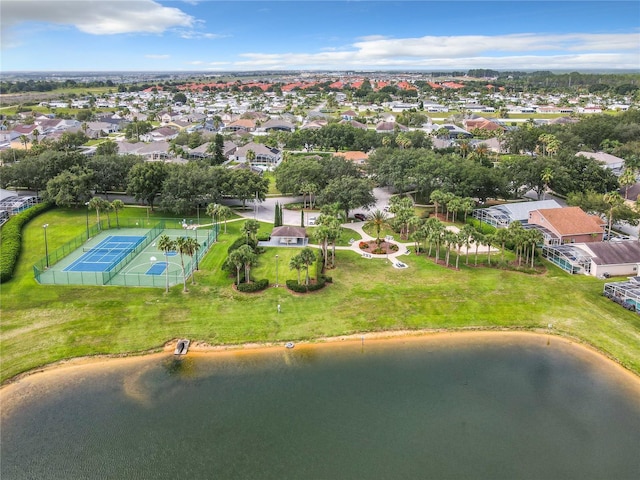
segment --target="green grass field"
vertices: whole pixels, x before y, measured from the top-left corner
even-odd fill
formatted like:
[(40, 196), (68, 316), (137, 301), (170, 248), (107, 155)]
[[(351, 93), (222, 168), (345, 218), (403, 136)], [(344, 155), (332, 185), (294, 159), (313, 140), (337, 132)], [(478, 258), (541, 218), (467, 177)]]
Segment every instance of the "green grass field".
[[(402, 270), (394, 269), (383, 260), (367, 260), (350, 251), (338, 251), (336, 269), (328, 272), (334, 282), (323, 290), (306, 295), (294, 295), (283, 287), (252, 294), (241, 294), (232, 289), (232, 278), (220, 269), (228, 247), (239, 234), (242, 221), (229, 222), (227, 230), (201, 263), (195, 284), (186, 295), (178, 284), (167, 295), (162, 288), (143, 288), (37, 285), (33, 277), (32, 265), (44, 256), (43, 224), (48, 223), (49, 248), (55, 248), (81, 233), (85, 228), (85, 209), (54, 209), (31, 221), (23, 231), (23, 250), (14, 279), (2, 285), (0, 344), (2, 355), (1, 378), (3, 382), (18, 374), (59, 360), (89, 355), (139, 353), (158, 349), (169, 340), (184, 337), (212, 344), (229, 344), (299, 340), (369, 331), (404, 329), (465, 329), (472, 328), (545, 329), (551, 323), (555, 332), (587, 342), (640, 375), (640, 315), (626, 311), (601, 295), (603, 281), (585, 276), (571, 276), (552, 266), (542, 275), (532, 275), (490, 268), (464, 266), (464, 256), (459, 271), (435, 265), (432, 259), (413, 255), (402, 257), (409, 268)], [(279, 248), (264, 253), (251, 273), (255, 279), (266, 278), (275, 284), (275, 255), (278, 254), (278, 280), (281, 285), (298, 274), (287, 267), (295, 250)], [(127, 207), (120, 216), (144, 216), (146, 209)], [(270, 225), (264, 224), (260, 232), (270, 231)], [(282, 304), (282, 313), (277, 314), (277, 304)]]

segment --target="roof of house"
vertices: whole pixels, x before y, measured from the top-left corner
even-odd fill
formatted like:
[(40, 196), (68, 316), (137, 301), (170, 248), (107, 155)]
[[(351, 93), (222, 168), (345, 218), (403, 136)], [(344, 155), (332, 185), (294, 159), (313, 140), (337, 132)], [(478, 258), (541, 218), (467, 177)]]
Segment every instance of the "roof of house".
[(598, 265), (614, 265), (634, 263), (640, 263), (640, 243), (634, 240), (615, 242), (602, 242), (588, 243), (587, 248), (595, 255), (592, 261)]
[(367, 160), (369, 156), (367, 153), (360, 151), (346, 151), (344, 152), (340, 152), (334, 153), (334, 157), (344, 157), (346, 160), (355, 161)]
[(561, 235), (580, 235), (596, 233), (603, 233), (602, 226), (605, 222), (597, 216), (589, 215), (583, 211), (580, 207), (565, 207), (563, 208), (537, 209), (541, 216)]
[(462, 122), (467, 130), (475, 128), (494, 131), (495, 130), (504, 130), (504, 127), (491, 120), (480, 117), (475, 119), (466, 119)]
[(406, 126), (399, 124), (395, 122), (381, 122), (376, 125), (376, 131), (381, 132), (392, 132), (396, 130), (396, 129), (402, 131), (407, 131), (408, 129)]
[(251, 150), (257, 155), (265, 155), (272, 156), (277, 155), (281, 152), (275, 148), (271, 148), (265, 145), (251, 142), (241, 147), (238, 147), (235, 153), (236, 157), (241, 157), (246, 156), (247, 152)]
[(276, 227), (272, 230), (271, 237), (285, 237), (306, 238), (306, 229), (302, 227), (288, 226), (279, 226), (281, 227)]
[(239, 119), (235, 121), (228, 124), (227, 128), (233, 127), (250, 128), (255, 128), (255, 121), (256, 120), (244, 118), (246, 119)]
[(576, 156), (582, 156), (594, 159), (598, 161), (603, 162), (608, 165), (623, 163), (624, 159), (618, 157), (604, 152), (590, 152), (582, 151), (577, 153), (576, 152)]
[(540, 209), (540, 207), (551, 209), (554, 208), (561, 208), (561, 205), (554, 200), (542, 200), (544, 201), (522, 202), (512, 203), (497, 205), (486, 210), (496, 210), (499, 212), (503, 212), (509, 216), (510, 221), (525, 220), (529, 218), (529, 212)]

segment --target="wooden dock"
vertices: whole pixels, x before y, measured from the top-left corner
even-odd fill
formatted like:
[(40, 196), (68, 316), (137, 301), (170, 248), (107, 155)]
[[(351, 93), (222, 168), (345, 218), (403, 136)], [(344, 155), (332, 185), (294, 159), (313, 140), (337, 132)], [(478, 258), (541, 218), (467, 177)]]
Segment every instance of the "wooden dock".
[(190, 344), (190, 340), (186, 339), (182, 339), (177, 342), (177, 344), (174, 353), (174, 355), (185, 355), (188, 351), (189, 346)]

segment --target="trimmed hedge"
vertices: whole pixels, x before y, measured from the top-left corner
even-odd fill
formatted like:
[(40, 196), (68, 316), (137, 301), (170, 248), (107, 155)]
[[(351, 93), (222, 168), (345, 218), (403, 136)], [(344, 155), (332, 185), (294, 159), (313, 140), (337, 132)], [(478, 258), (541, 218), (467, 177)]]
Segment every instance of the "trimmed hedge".
[(251, 283), (242, 283), (237, 286), (237, 290), (244, 293), (250, 293), (260, 291), (266, 289), (269, 285), (269, 279), (262, 279)]
[(326, 286), (326, 278), (322, 275), (315, 284), (303, 285), (305, 284), (300, 284), (295, 280), (287, 280), (286, 282), (287, 288), (297, 293), (306, 293), (319, 290)]
[(12, 217), (2, 226), (2, 243), (0, 249), (0, 283), (4, 283), (12, 278), (15, 268), (21, 252), (22, 244), (22, 237), (21, 233), (24, 225), (37, 216), (53, 207), (51, 203), (46, 202), (35, 205)]

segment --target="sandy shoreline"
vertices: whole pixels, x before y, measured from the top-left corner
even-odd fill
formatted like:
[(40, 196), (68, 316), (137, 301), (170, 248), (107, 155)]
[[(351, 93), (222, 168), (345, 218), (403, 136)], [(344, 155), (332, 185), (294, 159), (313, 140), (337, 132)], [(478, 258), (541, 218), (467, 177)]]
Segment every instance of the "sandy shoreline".
[[(613, 376), (629, 388), (631, 394), (640, 396), (640, 377), (596, 349), (577, 340), (546, 331), (510, 330), (469, 330), (465, 331), (427, 330), (398, 330), (366, 333), (319, 338), (314, 340), (297, 342), (294, 349), (320, 349), (369, 346), (396, 346), (409, 343), (413, 344), (422, 342), (443, 347), (480, 346), (484, 344), (514, 344), (523, 342), (528, 345), (560, 347), (587, 362), (595, 368), (607, 371), (607, 375)], [(84, 374), (97, 373), (120, 366), (146, 363), (155, 358), (159, 359), (172, 358), (177, 339), (167, 343), (161, 351), (140, 354), (84, 357), (62, 361), (29, 371), (15, 377), (0, 387), (1, 396), (10, 396), (12, 391), (22, 389), (28, 384), (35, 384), (57, 378), (67, 377), (73, 372)], [(266, 354), (285, 350), (284, 342), (213, 346), (205, 343), (194, 341), (191, 345), (187, 356), (196, 357), (234, 357), (239, 355)]]

